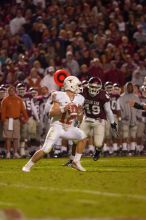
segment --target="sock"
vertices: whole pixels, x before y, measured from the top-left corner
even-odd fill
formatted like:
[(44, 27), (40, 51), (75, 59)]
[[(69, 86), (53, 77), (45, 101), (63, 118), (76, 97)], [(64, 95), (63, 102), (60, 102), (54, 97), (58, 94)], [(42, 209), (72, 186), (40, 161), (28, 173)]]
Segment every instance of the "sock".
[(109, 152), (111, 155), (114, 151), (112, 146), (110, 147), (109, 148)]
[(122, 149), (123, 151), (127, 151), (127, 143), (123, 143)]
[(33, 163), (31, 159), (30, 159), (25, 166), (26, 167), (29, 169), (34, 165), (34, 161)]
[(117, 143), (113, 143), (113, 151), (117, 151), (118, 150), (118, 146)]
[(109, 151), (109, 146), (108, 148), (107, 144), (104, 144), (103, 148), (103, 152), (105, 152)]
[(22, 147), (20, 149), (20, 155), (23, 156), (25, 155), (25, 149), (26, 148)]
[(74, 159), (74, 161), (78, 162), (79, 161), (80, 161), (82, 154), (78, 153), (76, 153)]
[(144, 148), (144, 145), (140, 145), (140, 152), (142, 152)]
[(23, 156), (25, 155), (25, 142), (24, 141), (20, 143), (20, 155)]
[(61, 152), (64, 152), (65, 151), (66, 153), (67, 149), (65, 146), (61, 146)]
[(75, 156), (74, 155), (70, 155), (70, 158), (69, 156), (70, 160), (74, 160)]
[(130, 150), (133, 151), (135, 150), (135, 144), (136, 146), (135, 142), (131, 142), (130, 146)]
[(141, 145), (137, 145), (136, 147), (136, 151), (139, 152), (140, 152)]
[(92, 145), (88, 145), (88, 151), (90, 151), (94, 152), (95, 147)]

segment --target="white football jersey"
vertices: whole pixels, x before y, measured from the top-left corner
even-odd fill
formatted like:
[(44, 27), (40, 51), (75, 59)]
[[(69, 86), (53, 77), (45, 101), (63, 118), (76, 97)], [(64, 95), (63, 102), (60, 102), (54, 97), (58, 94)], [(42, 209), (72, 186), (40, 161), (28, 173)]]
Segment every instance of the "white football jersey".
[[(79, 106), (83, 106), (84, 104), (84, 97), (80, 94), (76, 94), (73, 100), (70, 100), (70, 99), (66, 92), (58, 91), (56, 91), (52, 93), (52, 101), (54, 102), (58, 102), (60, 105), (60, 107), (64, 107), (68, 104), (70, 103), (74, 103), (77, 107)], [(66, 112), (58, 116), (52, 118), (52, 122), (57, 121), (59, 121), (66, 124), (70, 124), (76, 119), (71, 116), (70, 116), (68, 112)]]

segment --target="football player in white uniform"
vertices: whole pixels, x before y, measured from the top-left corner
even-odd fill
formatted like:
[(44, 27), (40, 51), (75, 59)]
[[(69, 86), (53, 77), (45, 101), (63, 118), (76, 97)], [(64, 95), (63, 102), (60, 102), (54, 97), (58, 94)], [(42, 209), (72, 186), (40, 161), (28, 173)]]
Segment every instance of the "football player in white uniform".
[(42, 158), (44, 157), (44, 155), (50, 152), (53, 146), (57, 141), (60, 138), (75, 140), (81, 141), (79, 145), (77, 145), (76, 154), (74, 160), (74, 168), (79, 170), (81, 171), (85, 171), (85, 169), (81, 166), (80, 161), (81, 156), (82, 154), (82, 150), (80, 146), (86, 139), (86, 136), (84, 132), (80, 129), (76, 127), (74, 127), (73, 123), (76, 119), (81, 117), (81, 110), (84, 103), (84, 98), (82, 95), (78, 94), (80, 91), (80, 82), (78, 78), (74, 76), (68, 76), (64, 81), (64, 92), (60, 91), (53, 92), (52, 95), (52, 105), (50, 110), (51, 124), (50, 128), (46, 137), (43, 147), (35, 153), (25, 166), (21, 169), (25, 172), (29, 172), (32, 166), (38, 161)]

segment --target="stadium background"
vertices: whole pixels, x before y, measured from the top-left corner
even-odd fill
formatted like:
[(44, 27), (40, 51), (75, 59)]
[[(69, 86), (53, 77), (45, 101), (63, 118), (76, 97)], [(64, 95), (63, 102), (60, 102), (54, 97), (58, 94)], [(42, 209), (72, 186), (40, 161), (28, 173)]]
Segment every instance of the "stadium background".
[[(126, 82), (131, 81), (139, 88), (136, 94), (141, 95), (141, 86), (145, 84), (144, 79), (146, 73), (146, 2), (141, 0), (126, 1), (96, 1), (92, 0), (86, 1), (81, 0), (55, 1), (38, 1), (46, 4), (42, 7), (40, 2), (37, 7), (37, 1), (7, 1), (1, 0), (0, 5), (0, 54), (1, 70), (0, 85), (7, 86), (11, 84), (16, 86), (18, 82), (28, 82), (32, 68), (37, 69), (37, 76), (42, 80), (52, 66), (54, 71), (63, 67), (73, 75), (77, 75), (82, 81), (92, 76), (96, 76), (101, 78), (104, 84), (107, 80), (118, 84), (123, 88)], [(14, 166), (15, 170), (10, 166), (8, 172), (12, 170), (13, 178), (16, 170), (22, 166), (20, 161), (17, 168), (17, 162)], [(13, 20), (18, 12), (20, 17), (22, 12), (22, 21)], [(40, 85), (37, 85), (36, 89), (40, 90)], [(97, 172), (101, 171), (94, 165)], [(3, 151), (4, 147), (3, 141), (1, 146)], [(142, 164), (140, 164), (140, 169), (142, 174)], [(108, 165), (112, 170), (112, 164)], [(138, 186), (143, 188), (142, 183)], [(129, 167), (131, 163), (126, 162)], [(5, 167), (3, 172), (7, 173)], [(132, 193), (136, 186), (134, 184)], [(144, 214), (139, 214), (139, 216), (144, 216)], [(44, 173), (40, 174), (43, 178)], [(68, 57), (72, 56), (70, 61)], [(136, 181), (133, 176), (132, 180)], [(125, 189), (128, 191), (128, 187)]]

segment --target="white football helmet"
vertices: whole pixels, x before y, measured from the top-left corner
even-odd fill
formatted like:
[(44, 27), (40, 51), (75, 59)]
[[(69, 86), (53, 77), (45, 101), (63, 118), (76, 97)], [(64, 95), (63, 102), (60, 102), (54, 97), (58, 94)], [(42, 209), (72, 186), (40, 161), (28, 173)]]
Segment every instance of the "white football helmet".
[(65, 78), (64, 83), (64, 90), (67, 91), (68, 90), (74, 93), (79, 93), (80, 91), (81, 82), (80, 81), (77, 77), (73, 76), (69, 76)]

